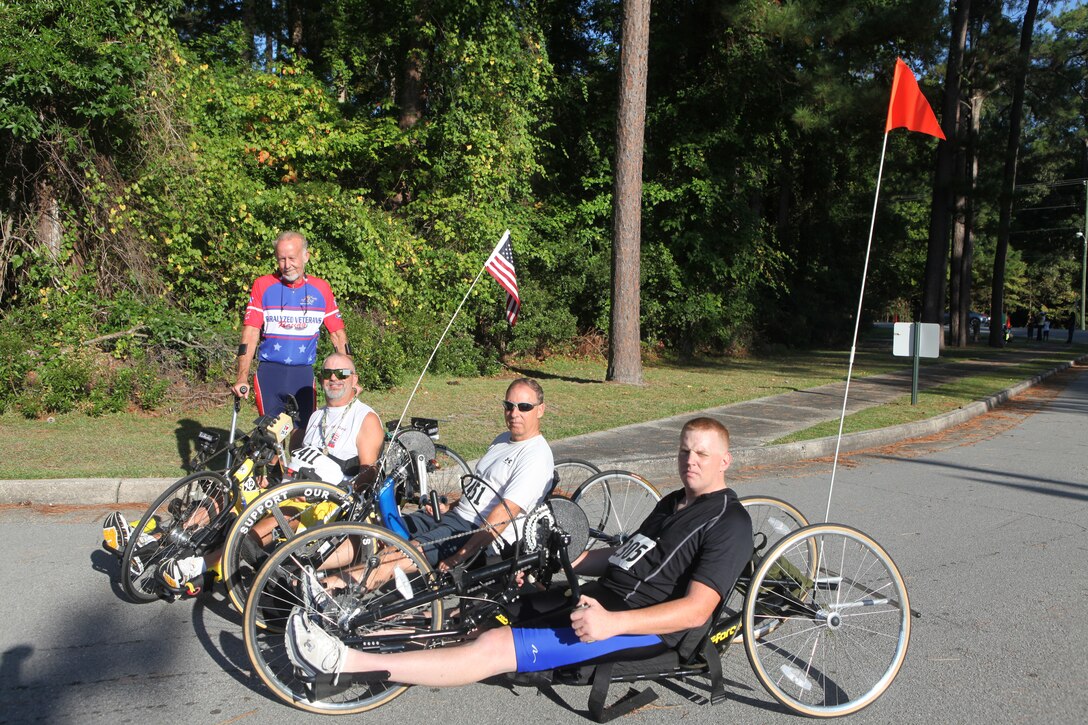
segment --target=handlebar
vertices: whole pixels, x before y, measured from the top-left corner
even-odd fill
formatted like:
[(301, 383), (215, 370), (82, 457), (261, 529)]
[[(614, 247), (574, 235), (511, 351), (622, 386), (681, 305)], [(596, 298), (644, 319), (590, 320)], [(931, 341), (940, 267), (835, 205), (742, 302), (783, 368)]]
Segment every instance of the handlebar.
[(241, 385), (239, 389), (239, 394), (235, 394), (234, 406), (234, 410), (236, 413), (240, 411), (241, 402), (243, 398), (247, 397), (249, 391), (249, 387), (245, 385)]

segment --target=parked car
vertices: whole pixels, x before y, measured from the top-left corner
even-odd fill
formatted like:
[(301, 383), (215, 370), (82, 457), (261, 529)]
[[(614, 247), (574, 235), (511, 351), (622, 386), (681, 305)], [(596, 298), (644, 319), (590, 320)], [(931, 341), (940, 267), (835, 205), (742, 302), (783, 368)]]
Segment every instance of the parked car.
[[(980, 313), (971, 310), (968, 314), (968, 325), (977, 320), (978, 327), (989, 326), (990, 322), (990, 316)], [(943, 318), (943, 323), (946, 325), (950, 324), (950, 315), (946, 312)]]

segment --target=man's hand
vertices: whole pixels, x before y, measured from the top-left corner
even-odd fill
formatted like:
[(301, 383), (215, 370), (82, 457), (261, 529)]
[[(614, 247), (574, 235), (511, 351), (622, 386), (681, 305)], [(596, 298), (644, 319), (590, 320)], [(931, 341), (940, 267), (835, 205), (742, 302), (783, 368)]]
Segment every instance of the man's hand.
[(581, 642), (590, 643), (608, 638), (623, 633), (618, 629), (615, 614), (606, 609), (596, 600), (584, 595), (579, 598), (579, 602), (571, 614), (571, 625)]
[(248, 399), (249, 387), (248, 383), (246, 379), (242, 379), (231, 387), (231, 390), (235, 397), (242, 400)]

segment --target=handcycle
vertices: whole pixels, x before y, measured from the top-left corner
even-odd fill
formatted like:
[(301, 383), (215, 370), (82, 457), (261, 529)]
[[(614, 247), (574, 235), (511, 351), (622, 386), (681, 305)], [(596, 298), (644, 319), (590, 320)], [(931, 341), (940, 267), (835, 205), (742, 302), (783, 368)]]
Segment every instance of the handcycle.
[[(867, 534), (841, 524), (817, 524), (790, 530), (768, 547), (768, 535), (757, 532), (750, 565), (735, 585), (744, 602), (738, 611), (728, 612), (724, 603), (707, 628), (689, 633), (677, 648), (651, 659), (562, 668), (532, 677), (534, 683), (591, 684), (590, 713), (601, 723), (656, 698), (651, 688), (605, 706), (611, 683), (703, 676), (710, 680), (711, 704), (725, 698), (720, 658), (734, 642), (742, 641), (755, 676), (773, 697), (793, 712), (815, 717), (832, 717), (854, 713), (876, 700), (893, 681), (904, 661), (909, 639), (911, 612), (904, 581), (887, 552)], [(278, 698), (301, 709), (324, 714), (358, 713), (380, 707), (405, 691), (408, 686), (343, 674), (310, 680), (292, 666), (286, 654), (282, 624), (297, 606), (350, 647), (373, 652), (392, 652), (449, 645), (462, 641), (487, 620), (508, 623), (503, 607), (518, 597), (518, 572), (526, 571), (546, 585), (556, 571), (564, 570), (575, 600), (577, 579), (570, 572), (570, 560), (581, 552), (590, 530), (583, 512), (562, 499), (552, 499), (527, 520), (525, 542), (512, 556), (474, 571), (435, 572), (414, 546), (385, 530), (364, 524), (340, 524), (318, 527), (278, 550), (259, 571), (245, 608), (244, 641), (253, 669)], [(328, 556), (350, 538), (356, 540), (357, 557), (337, 563), (336, 575), (354, 583), (333, 596), (333, 607), (318, 608), (310, 587)], [(408, 564), (400, 574), (378, 587), (363, 586), (379, 563), (378, 550), (395, 550)], [(751, 506), (765, 506), (771, 518), (788, 509), (763, 501)], [(447, 604), (453, 604), (455, 614), (447, 619)]]
[[(121, 585), (126, 594), (135, 602), (147, 602), (170, 597), (156, 582), (156, 571), (159, 564), (171, 557), (205, 554), (219, 545), (237, 514), (261, 493), (261, 479), (273, 473), (281, 474), (289, 459), (285, 445), (294, 427), (290, 415), (282, 412), (278, 417), (264, 416), (257, 418), (252, 431), (227, 445), (233, 460), (231, 467), (223, 470), (199, 470), (174, 482), (150, 505), (133, 528), (121, 553)], [(201, 453), (204, 460), (211, 460), (222, 450), (213, 452), (214, 438), (204, 438)], [(189, 593), (197, 593), (194, 585)]]
[(454, 451), (433, 442), (438, 434), (437, 421), (413, 417), (408, 426), (401, 428), (388, 423), (389, 437), (376, 469), (354, 477), (347, 477), (339, 485), (302, 478), (287, 482), (258, 496), (231, 525), (224, 541), (220, 573), (229, 601), (241, 613), (257, 569), (277, 547), (319, 523), (366, 521), (388, 528), (402, 536), (407, 536), (400, 513), (402, 507), (444, 503), (459, 495), (461, 477), (470, 473), (469, 465)]

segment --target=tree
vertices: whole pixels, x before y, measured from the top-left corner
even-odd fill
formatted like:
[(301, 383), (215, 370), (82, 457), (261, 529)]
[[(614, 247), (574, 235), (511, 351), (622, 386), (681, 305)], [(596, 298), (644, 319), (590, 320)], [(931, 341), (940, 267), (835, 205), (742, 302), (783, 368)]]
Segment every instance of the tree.
[[(1009, 116), (1009, 129), (1000, 200), (1000, 212), (997, 247), (994, 260), (991, 305), (992, 320), (1004, 320), (1004, 286), (1005, 266), (1012, 215), (1013, 196), (1016, 178), (1026, 79), (1030, 61), (1034, 24), (1039, 0), (1029, 0), (1024, 16), (1019, 50), (1014, 71), (1014, 94)], [(1004, 343), (1001, 324), (991, 324), (989, 342), (991, 347), (1002, 347)]]
[(615, 194), (613, 205), (612, 302), (610, 326), (610, 341), (607, 380), (632, 384), (642, 384), (640, 325), (640, 260), (642, 177), (648, 61), (650, 0), (625, 0), (621, 39), (620, 73), (616, 133)]

